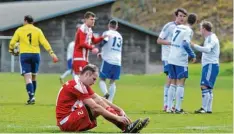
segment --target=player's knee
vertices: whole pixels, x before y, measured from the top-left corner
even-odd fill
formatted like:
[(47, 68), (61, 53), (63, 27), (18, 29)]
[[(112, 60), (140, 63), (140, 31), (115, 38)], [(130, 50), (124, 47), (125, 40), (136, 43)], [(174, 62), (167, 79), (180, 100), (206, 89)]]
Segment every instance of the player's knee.
[(28, 73), (29, 74), (24, 74), (25, 83), (28, 84), (28, 83), (32, 83), (32, 75)]
[(202, 85), (200, 86), (201, 90), (209, 88), (204, 85)]
[(171, 79), (170, 82), (170, 86), (171, 84), (176, 85), (176, 79)]

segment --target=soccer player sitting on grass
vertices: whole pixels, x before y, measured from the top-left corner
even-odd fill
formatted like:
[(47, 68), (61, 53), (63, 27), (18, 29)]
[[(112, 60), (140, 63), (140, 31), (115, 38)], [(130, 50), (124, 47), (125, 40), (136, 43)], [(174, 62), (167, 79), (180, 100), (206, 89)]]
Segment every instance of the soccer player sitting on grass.
[(29, 98), (26, 104), (34, 104), (35, 102), (35, 95), (37, 84), (36, 78), (40, 62), (40, 49), (39, 44), (43, 45), (43, 46), (47, 51), (49, 53), (53, 60), (53, 62), (57, 62), (58, 60), (57, 56), (54, 53), (50, 45), (46, 39), (41, 29), (33, 25), (33, 20), (32, 16), (28, 15), (24, 17), (24, 26), (21, 27), (16, 30), (10, 42), (9, 47), (9, 52), (13, 55), (15, 55), (14, 48), (16, 43), (19, 42), (19, 53), (20, 61), (21, 73), (24, 77), (25, 83), (26, 83), (26, 87)]
[(63, 85), (58, 94), (56, 104), (56, 112), (57, 124), (62, 131), (71, 132), (76, 132), (89, 130), (97, 126), (96, 118), (100, 115), (104, 117), (107, 120), (111, 122), (115, 125), (123, 131), (121, 132), (130, 133), (137, 133), (149, 123), (149, 117), (143, 120), (139, 119), (133, 122), (131, 122), (129, 118), (121, 108), (113, 104), (104, 98), (99, 96), (92, 90), (90, 86), (93, 85), (98, 77), (98, 69), (95, 65), (87, 64), (80, 73), (80, 77), (76, 77), (72, 80), (68, 81)]
[(201, 86), (202, 98), (202, 107), (194, 112), (197, 113), (212, 113), (213, 92), (213, 88), (218, 74), (219, 72), (219, 61), (220, 49), (219, 40), (215, 34), (215, 33), (212, 32), (212, 23), (207, 21), (202, 21), (202, 23), (200, 25), (200, 31), (202, 35), (205, 38), (204, 45), (202, 46), (197, 45), (193, 43), (190, 44), (193, 46), (194, 50), (195, 49), (201, 52), (202, 52), (202, 74), (200, 86)]

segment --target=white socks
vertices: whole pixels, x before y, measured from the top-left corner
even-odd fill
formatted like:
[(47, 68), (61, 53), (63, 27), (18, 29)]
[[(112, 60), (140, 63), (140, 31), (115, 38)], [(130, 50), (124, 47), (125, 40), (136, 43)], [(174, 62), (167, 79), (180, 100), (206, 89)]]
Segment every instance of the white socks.
[(212, 112), (212, 108), (213, 98), (213, 93), (211, 88), (209, 91), (210, 96), (207, 107), (207, 111)]
[(166, 85), (164, 87), (164, 107), (167, 106), (168, 98), (168, 91), (170, 86)]
[(115, 95), (116, 90), (116, 86), (115, 83), (111, 83), (113, 84), (110, 84), (109, 91), (110, 95), (108, 99), (110, 102), (113, 102), (113, 99)]
[(99, 86), (101, 90), (104, 95), (107, 93), (108, 93), (107, 88), (105, 81), (101, 80), (99, 82)]
[(176, 90), (176, 85), (172, 84), (171, 84), (168, 91), (168, 100), (167, 104), (168, 104), (167, 111), (168, 113), (171, 109), (172, 110), (173, 103), (174, 93)]
[(202, 89), (202, 107), (206, 112), (207, 110), (207, 108), (210, 97), (209, 89)]
[(176, 110), (180, 111), (181, 110), (181, 106), (184, 95), (184, 86), (179, 86), (181, 85), (177, 86), (176, 93), (176, 98), (175, 96), (176, 100)]
[[(116, 86), (115, 83), (111, 83), (113, 84), (110, 84), (109, 91), (110, 97), (109, 95), (108, 99), (111, 103), (112, 101), (113, 103), (113, 99), (115, 95), (116, 90)], [(108, 93), (107, 86), (105, 82), (106, 81), (101, 80), (99, 81), (99, 85), (101, 89), (101, 90), (104, 95)]]

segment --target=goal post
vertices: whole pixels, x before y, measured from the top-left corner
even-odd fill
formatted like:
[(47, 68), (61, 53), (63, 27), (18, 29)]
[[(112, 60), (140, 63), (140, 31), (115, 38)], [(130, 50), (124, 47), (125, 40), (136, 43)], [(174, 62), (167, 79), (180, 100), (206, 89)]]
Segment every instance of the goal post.
[[(10, 41), (12, 37), (13, 36), (0, 36), (0, 53), (1, 51), (0, 56), (0, 72), (5, 71), (6, 71), (8, 70), (4, 68), (11, 68), (10, 69), (10, 72), (15, 72), (15, 56), (14, 56), (10, 54), (9, 54), (8, 50), (8, 46)], [(9, 64), (9, 55), (10, 57), (10, 67), (9, 67), (8, 62)]]

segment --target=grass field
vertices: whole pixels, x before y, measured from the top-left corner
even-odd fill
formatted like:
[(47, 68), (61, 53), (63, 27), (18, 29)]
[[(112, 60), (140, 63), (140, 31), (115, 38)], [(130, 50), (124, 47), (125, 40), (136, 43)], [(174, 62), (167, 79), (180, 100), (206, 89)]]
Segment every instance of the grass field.
[[(134, 119), (147, 117), (151, 117), (151, 123), (141, 132), (150, 133), (162, 133), (166, 132), (175, 133), (188, 133), (192, 132), (201, 133), (233, 133), (233, 82), (232, 63), (227, 63), (225, 64), (221, 64), (221, 69), (215, 87), (214, 91), (213, 114), (199, 115), (193, 114), (194, 110), (200, 107), (201, 103), (201, 92), (199, 87), (201, 67), (200, 64), (191, 65), (189, 71), (189, 78), (186, 83), (184, 100), (183, 104), (183, 108), (192, 114), (179, 115), (175, 114), (167, 114), (162, 112), (163, 92), (163, 85), (165, 77), (163, 74), (155, 75), (123, 75), (120, 81), (117, 82), (117, 90), (114, 102), (123, 108), (129, 116), (130, 118)], [(60, 87), (59, 80), (58, 81), (59, 74), (40, 74), (38, 77), (38, 87), (36, 95), (36, 104), (28, 106), (23, 104), (27, 101), (26, 89), (24, 87), (23, 78), (17, 73), (0, 73), (0, 132), (4, 133), (25, 132), (47, 132), (49, 133), (60, 132), (56, 126), (55, 113), (55, 102), (58, 91)], [(88, 132), (112, 133), (121, 131), (101, 117), (98, 120), (98, 127)], [(96, 83), (94, 90), (100, 94), (100, 91)]]

